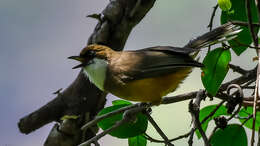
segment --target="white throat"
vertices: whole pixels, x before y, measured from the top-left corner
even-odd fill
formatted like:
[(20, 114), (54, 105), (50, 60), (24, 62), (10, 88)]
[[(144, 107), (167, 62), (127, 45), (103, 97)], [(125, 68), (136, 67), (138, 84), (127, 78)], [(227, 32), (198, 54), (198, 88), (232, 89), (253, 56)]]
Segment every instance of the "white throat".
[(106, 61), (102, 59), (95, 58), (91, 61), (93, 61), (91, 64), (85, 67), (84, 68), (83, 70), (85, 75), (87, 75), (90, 81), (96, 85), (99, 89), (104, 91), (104, 85), (106, 77), (106, 73), (108, 64), (107, 61)]

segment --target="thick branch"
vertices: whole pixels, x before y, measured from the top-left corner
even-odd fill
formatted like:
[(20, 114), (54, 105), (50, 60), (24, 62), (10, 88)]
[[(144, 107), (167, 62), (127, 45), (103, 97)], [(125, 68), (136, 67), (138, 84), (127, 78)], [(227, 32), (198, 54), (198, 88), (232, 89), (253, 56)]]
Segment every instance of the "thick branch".
[[(77, 115), (85, 112), (89, 112), (92, 119), (93, 119), (97, 112), (102, 109), (105, 103), (105, 99), (106, 93), (102, 92), (87, 80), (81, 71), (78, 76), (74, 82), (54, 99), (39, 109), (32, 113), (20, 119), (18, 125), (21, 132), (27, 134), (53, 121), (59, 120), (63, 115), (70, 114), (75, 114)], [(127, 1), (125, 0), (114, 0), (110, 2), (102, 13), (103, 16), (97, 25), (93, 33), (88, 40), (88, 44), (98, 43), (100, 44), (104, 44), (116, 50), (122, 50), (128, 36), (135, 25), (138, 24), (154, 4), (155, 0), (150, 0), (142, 1), (136, 7), (136, 0)]]

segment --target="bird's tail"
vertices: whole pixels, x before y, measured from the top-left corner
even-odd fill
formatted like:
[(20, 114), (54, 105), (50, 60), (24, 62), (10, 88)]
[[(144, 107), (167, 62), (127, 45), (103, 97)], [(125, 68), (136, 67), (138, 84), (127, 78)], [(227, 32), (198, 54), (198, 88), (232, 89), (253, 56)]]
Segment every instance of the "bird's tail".
[(211, 31), (204, 34), (200, 36), (195, 39), (191, 40), (188, 44), (183, 47), (188, 48), (199, 49), (201, 48), (208, 47), (208, 46), (223, 42), (224, 41), (226, 41), (234, 39), (241, 30), (242, 32), (242, 29), (238, 26), (235, 25), (230, 22), (224, 24), (219, 27), (216, 28)]

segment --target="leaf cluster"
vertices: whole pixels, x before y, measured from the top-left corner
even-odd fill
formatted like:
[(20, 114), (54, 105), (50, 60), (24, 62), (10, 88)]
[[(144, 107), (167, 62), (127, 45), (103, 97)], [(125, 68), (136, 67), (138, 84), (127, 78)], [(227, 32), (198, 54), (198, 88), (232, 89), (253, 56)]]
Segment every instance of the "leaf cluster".
[[(220, 146), (224, 145), (233, 146), (245, 146), (248, 144), (247, 139), (247, 135), (244, 127), (251, 129), (258, 130), (260, 126), (260, 113), (257, 112), (256, 124), (254, 129), (252, 123), (252, 119), (253, 109), (250, 107), (245, 107), (241, 108), (241, 101), (233, 105), (232, 110), (229, 107), (222, 105), (224, 102), (218, 105), (210, 105), (201, 109), (199, 113), (199, 118), (201, 126), (204, 132), (206, 132), (210, 122), (215, 122), (216, 127), (210, 136), (209, 141), (212, 146)], [(222, 47), (214, 48), (208, 51), (203, 61), (204, 67), (202, 68), (201, 79), (207, 93), (211, 96), (216, 96), (218, 93), (223, 81), (228, 73), (230, 66), (229, 64), (233, 57), (238, 57), (247, 50), (252, 42), (250, 31), (247, 26), (241, 26), (242, 31), (238, 33), (236, 38), (228, 41), (227, 43), (222, 43)], [(148, 123), (147, 117), (142, 113), (138, 113), (135, 120), (124, 124), (120, 126), (115, 130), (109, 133), (110, 135), (118, 138), (127, 139), (129, 146), (145, 146), (147, 143), (147, 137), (145, 133)], [(232, 21), (236, 21), (248, 23), (248, 18), (247, 11), (244, 0), (218, 0), (218, 4), (222, 11), (220, 19), (222, 24)], [(124, 118), (122, 113), (110, 117), (99, 122), (98, 126), (104, 130), (108, 129)], [(114, 111), (131, 104), (130, 102), (121, 100), (114, 101), (112, 106), (103, 109), (98, 115), (102, 115)], [(250, 0), (252, 19), (254, 23), (258, 23), (258, 14), (255, 2), (254, 0)], [(237, 123), (229, 124), (229, 121), (234, 118), (238, 118)], [(201, 134), (197, 129), (195, 132), (199, 140), (201, 138)], [(253, 31), (258, 34), (258, 27), (254, 27)], [(232, 56), (232, 51), (234, 52), (235, 56)]]

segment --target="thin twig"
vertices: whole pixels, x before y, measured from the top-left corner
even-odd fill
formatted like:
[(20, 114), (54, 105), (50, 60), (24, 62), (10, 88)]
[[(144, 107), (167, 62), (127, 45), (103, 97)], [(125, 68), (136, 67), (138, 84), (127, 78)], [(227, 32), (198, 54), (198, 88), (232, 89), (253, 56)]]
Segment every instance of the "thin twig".
[[(174, 138), (170, 139), (169, 138), (169, 142), (171, 142), (176, 141), (180, 139), (187, 138), (191, 133), (191, 129), (190, 131), (184, 134)], [(162, 143), (166, 143), (165, 142), (164, 140), (160, 140), (153, 138), (149, 135), (146, 133), (144, 134), (146, 138), (152, 142)]]
[(254, 49), (260, 49), (259, 47), (257, 47), (246, 44), (239, 42), (236, 38), (232, 40), (238, 44), (238, 45), (243, 46)]
[(253, 40), (254, 46), (257, 47), (258, 47), (258, 40), (257, 35), (254, 30), (253, 22), (252, 18), (251, 9), (250, 1), (248, 0), (246, 0), (247, 15), (248, 19), (248, 26), (251, 36), (251, 37)]
[[(207, 27), (210, 29), (210, 32), (213, 28), (213, 23), (216, 11), (218, 7), (218, 4), (217, 4), (213, 7), (213, 11), (211, 15), (210, 21)], [(210, 51), (211, 45), (209, 45), (208, 48), (208, 53)]]
[(193, 123), (195, 126), (199, 131), (204, 141), (205, 146), (210, 146), (210, 145), (209, 141), (206, 135), (201, 126), (201, 124), (199, 118), (199, 112), (200, 104), (201, 100), (205, 97), (205, 92), (202, 90), (200, 90), (197, 95), (195, 100), (193, 104), (191, 99), (190, 106), (190, 112), (191, 114), (193, 119)]
[[(144, 109), (148, 107), (141, 107), (143, 105), (139, 103), (131, 105), (130, 105), (119, 109), (108, 113), (100, 116), (98, 116), (93, 120), (89, 122), (83, 126), (82, 126), (81, 130), (85, 130), (90, 127), (94, 125), (100, 121), (104, 119), (112, 116), (123, 112), (131, 109), (138, 108), (142, 108)], [(147, 106), (149, 107), (151, 106)]]
[(152, 142), (161, 143), (165, 143), (165, 141), (163, 140), (159, 140), (152, 137), (146, 133), (144, 133), (145, 138), (150, 141)]
[(256, 87), (252, 85), (253, 86), (248, 86), (255, 82), (255, 79), (251, 79), (253, 80), (250, 80), (246, 83), (241, 86), (243, 89), (247, 88)]
[(205, 121), (206, 123), (206, 119), (207, 120), (214, 115), (219, 108), (223, 105), (225, 101), (223, 100), (222, 100), (211, 113), (202, 120), (201, 123), (202, 125)]
[(233, 118), (236, 116), (234, 115), (237, 115), (239, 113), (242, 106), (242, 104), (239, 104), (239, 106), (235, 112), (226, 120), (229, 121)]
[(247, 113), (248, 115), (248, 117), (242, 117), (239, 115), (235, 116), (235, 118), (241, 120), (241, 119), (244, 120), (248, 119), (248, 118), (250, 115), (251, 114)]
[[(243, 21), (240, 21), (234, 20), (229, 22), (231, 22), (231, 23), (236, 25), (243, 26), (248, 26), (248, 23)], [(260, 24), (258, 23), (252, 23), (252, 26), (255, 27), (260, 27)]]
[(239, 66), (231, 64), (229, 64), (229, 67), (234, 71), (232, 72), (236, 72), (239, 73), (243, 75), (247, 73), (248, 71), (244, 69), (243, 69)]
[(248, 96), (250, 97), (244, 97), (243, 101), (254, 101), (254, 97), (252, 96)]
[[(252, 25), (253, 21), (252, 19), (251, 8), (250, 1), (248, 0), (246, 0), (247, 15), (248, 19), (248, 27), (250, 31), (251, 37), (253, 40), (254, 46), (257, 47), (258, 47), (258, 39), (257, 35), (254, 31), (253, 24)], [(252, 129), (251, 146), (254, 146), (255, 129), (256, 113), (256, 107), (259, 94), (258, 92), (259, 84), (258, 82), (259, 80), (258, 72), (259, 74), (259, 68), (258, 66), (257, 75), (257, 80), (255, 90), (254, 102), (253, 109), (253, 116)], [(260, 56), (259, 57), (260, 50), (257, 50), (258, 54), (258, 60)]]
[(123, 118), (122, 120), (117, 122), (116, 124), (105, 130), (99, 134), (93, 137), (87, 141), (79, 145), (80, 146), (89, 146), (89, 144), (91, 144), (93, 142), (97, 141), (102, 137), (114, 130), (126, 122), (125, 118), (124, 120)]
[(245, 119), (246, 120), (242, 122), (241, 125), (242, 126), (249, 120), (253, 117), (253, 114), (250, 115)]
[(212, 30), (213, 26), (213, 21), (216, 13), (217, 7), (218, 9), (218, 4), (217, 4), (213, 7), (213, 11), (211, 15), (210, 21), (207, 27), (210, 28), (210, 32)]
[(195, 92), (186, 93), (175, 96), (165, 97), (163, 98), (161, 104), (168, 104), (182, 101), (195, 98), (198, 91), (193, 91)]
[[(221, 106), (222, 105), (224, 104), (225, 100), (222, 100), (210, 114), (201, 121), (201, 125), (202, 124), (207, 121), (210, 117), (212, 117)], [(194, 133), (197, 128), (194, 126), (196, 125), (194, 125), (190, 132), (190, 137), (188, 141), (189, 146), (192, 146), (193, 142), (193, 137)]]
[[(243, 106), (249, 106), (253, 107), (254, 105), (254, 101), (243, 101)], [(259, 101), (258, 99), (257, 104), (260, 104), (260, 100)], [(260, 110), (259, 109), (257, 105), (256, 110)]]
[(123, 115), (123, 119), (119, 121), (109, 128), (105, 130), (99, 134), (93, 137), (87, 141), (79, 145), (80, 146), (87, 146), (92, 143), (97, 141), (102, 137), (116, 129), (123, 124), (128, 122), (135, 121), (136, 117), (136, 114), (143, 110), (141, 107), (139, 108), (130, 109), (126, 111), (125, 111)]
[(248, 80), (254, 79), (256, 78), (256, 74), (257, 68), (256, 66), (254, 69), (248, 71), (248, 73), (245, 73), (247, 74), (241, 76), (237, 78), (227, 82), (221, 85), (220, 89), (219, 90), (219, 91), (223, 91), (227, 89), (227, 87), (231, 84), (236, 84), (240, 85), (245, 83), (249, 81)]
[(196, 129), (195, 125), (191, 130), (190, 136), (188, 142), (189, 146), (192, 146), (193, 142), (193, 137)]
[(244, 89), (255, 89), (255, 86), (244, 86), (246, 87), (241, 87)]
[(146, 117), (147, 115), (148, 120), (156, 130), (160, 136), (164, 139), (164, 143), (169, 146), (175, 146), (171, 143), (170, 142), (168, 138), (157, 124), (148, 112), (145, 112)]
[(187, 138), (191, 133), (191, 131), (188, 132), (188, 133), (181, 135), (175, 138), (168, 140), (171, 142), (184, 138)]

